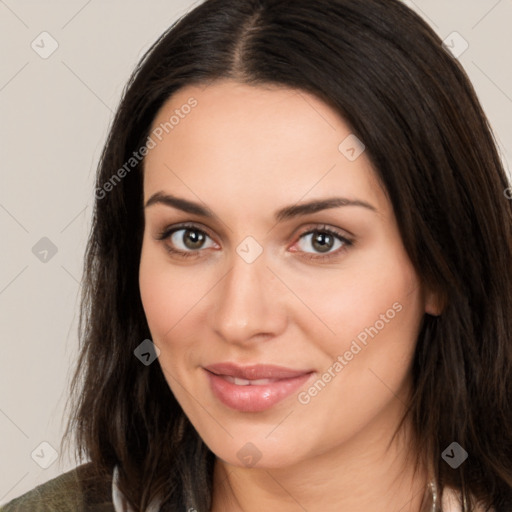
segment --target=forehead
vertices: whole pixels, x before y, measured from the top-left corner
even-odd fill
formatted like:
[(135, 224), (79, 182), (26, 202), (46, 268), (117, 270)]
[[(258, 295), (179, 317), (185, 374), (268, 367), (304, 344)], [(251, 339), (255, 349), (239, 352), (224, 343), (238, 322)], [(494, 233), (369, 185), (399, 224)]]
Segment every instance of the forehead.
[[(222, 147), (229, 141), (235, 146), (247, 149), (257, 147), (261, 151), (263, 143), (267, 143), (266, 157), (279, 153), (279, 147), (290, 149), (294, 146), (294, 155), (306, 154), (316, 147), (320, 150), (330, 149), (331, 153), (336, 154), (338, 139), (350, 134), (350, 130), (336, 112), (316, 97), (303, 91), (281, 87), (276, 85), (252, 86), (228, 80), (224, 80), (205, 86), (189, 86), (178, 91), (165, 103), (158, 113), (153, 123), (152, 129), (164, 128), (163, 138), (170, 134), (176, 145), (185, 139), (189, 142), (194, 142), (204, 151), (211, 151), (216, 147)], [(322, 146), (318, 147), (319, 138), (323, 139)], [(193, 108), (187, 107), (192, 103), (196, 104)]]
[(156, 144), (146, 157), (144, 167), (144, 200), (157, 191), (181, 190), (190, 198), (190, 187), (197, 196), (211, 196), (211, 190), (226, 189), (241, 200), (259, 197), (268, 202), (273, 197), (279, 203), (297, 201), (306, 194), (313, 196), (329, 195), (334, 187), (347, 197), (364, 194), (375, 203), (381, 201), (375, 175), (368, 159), (364, 152), (355, 160), (347, 158), (345, 141), (352, 141), (353, 135), (350, 128), (337, 112), (315, 96), (302, 91), (269, 85), (256, 87), (227, 80), (204, 86), (188, 86), (178, 91), (162, 106), (151, 127), (152, 137)]

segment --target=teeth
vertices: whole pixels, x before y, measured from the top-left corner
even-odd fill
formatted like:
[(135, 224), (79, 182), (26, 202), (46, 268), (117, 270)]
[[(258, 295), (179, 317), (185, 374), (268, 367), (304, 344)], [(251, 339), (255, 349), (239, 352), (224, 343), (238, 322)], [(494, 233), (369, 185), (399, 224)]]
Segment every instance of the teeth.
[(265, 379), (249, 380), (241, 378), (237, 378), (230, 376), (223, 376), (224, 379), (236, 385), (242, 386), (255, 385), (265, 385), (274, 382), (273, 380), (269, 379)]
[(276, 381), (269, 379), (260, 379), (251, 381), (251, 385), (264, 385), (269, 384)]
[(251, 384), (251, 381), (247, 380), (248, 379), (237, 378), (233, 378), (233, 381), (235, 385), (246, 386)]

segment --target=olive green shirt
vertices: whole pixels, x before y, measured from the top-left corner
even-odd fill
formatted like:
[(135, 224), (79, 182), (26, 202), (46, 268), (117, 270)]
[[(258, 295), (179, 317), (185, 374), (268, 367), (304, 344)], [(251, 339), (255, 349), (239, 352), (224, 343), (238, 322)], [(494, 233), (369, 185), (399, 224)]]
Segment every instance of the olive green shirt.
[(106, 476), (100, 480), (92, 475), (91, 471), (92, 463), (86, 463), (51, 480), (36, 487), (30, 491), (0, 507), (0, 512), (115, 512), (112, 497), (112, 476)]
[[(117, 500), (122, 501), (122, 496), (115, 485), (116, 471), (112, 474), (100, 479), (93, 476), (91, 471), (92, 463), (86, 463), (43, 484), (15, 499), (0, 508), (0, 512), (116, 512), (113, 500), (113, 493), (118, 493)], [(442, 507), (444, 512), (460, 512), (462, 509), (459, 501), (460, 497), (458, 491), (446, 487), (442, 500)], [(121, 505), (121, 510), (132, 510), (124, 505)], [(158, 506), (148, 508), (148, 510), (158, 510)], [(476, 507), (478, 512), (483, 511), (482, 507)]]

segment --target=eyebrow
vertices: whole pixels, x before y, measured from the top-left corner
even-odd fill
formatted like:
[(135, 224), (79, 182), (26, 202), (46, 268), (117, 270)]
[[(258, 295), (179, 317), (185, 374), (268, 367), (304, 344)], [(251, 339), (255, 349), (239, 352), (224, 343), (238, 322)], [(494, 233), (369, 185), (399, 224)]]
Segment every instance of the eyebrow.
[[(340, 197), (333, 197), (296, 204), (285, 207), (275, 212), (274, 217), (277, 223), (296, 217), (314, 213), (320, 211), (345, 206), (353, 206), (362, 207), (377, 212), (375, 207), (365, 201)], [(157, 192), (151, 196), (145, 205), (145, 209), (156, 204), (161, 204), (181, 210), (188, 213), (193, 214), (207, 218), (214, 218), (215, 214), (207, 207), (201, 204), (160, 192)]]

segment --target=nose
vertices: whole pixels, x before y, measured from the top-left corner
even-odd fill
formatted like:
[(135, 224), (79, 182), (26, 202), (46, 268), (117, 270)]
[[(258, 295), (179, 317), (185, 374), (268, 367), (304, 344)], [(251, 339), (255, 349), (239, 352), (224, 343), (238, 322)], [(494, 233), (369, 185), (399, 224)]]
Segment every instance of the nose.
[(263, 254), (250, 264), (235, 252), (231, 268), (217, 286), (217, 292), (213, 295), (214, 304), (210, 311), (210, 319), (211, 325), (216, 334), (224, 341), (236, 344), (245, 344), (252, 341), (269, 339), (277, 336), (285, 330), (287, 321), (286, 309), (283, 302), (286, 296), (284, 287), (267, 266), (267, 262)]

